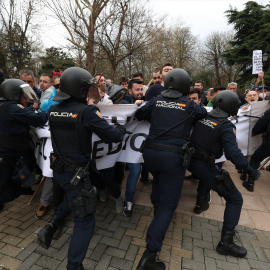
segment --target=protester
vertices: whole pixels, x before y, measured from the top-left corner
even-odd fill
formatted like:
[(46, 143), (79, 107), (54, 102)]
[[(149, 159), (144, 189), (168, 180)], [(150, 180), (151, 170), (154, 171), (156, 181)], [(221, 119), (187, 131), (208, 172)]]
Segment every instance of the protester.
[(35, 91), (36, 94), (40, 99), (41, 95), (41, 90), (36, 87), (35, 84), (35, 79), (36, 79), (34, 74), (32, 70), (24, 69), (19, 72), (20, 78), (20, 79), (24, 81), (28, 84), (29, 84), (31, 88)]
[(171, 71), (173, 69), (173, 65), (170, 63), (165, 63), (162, 68), (161, 71), (161, 83), (153, 84), (155, 85), (150, 86), (145, 96), (145, 101), (149, 101), (152, 97), (156, 97), (161, 94), (161, 93), (164, 89), (164, 80), (169, 71)]
[[(60, 187), (59, 189), (57, 183), (54, 183), (52, 177), (45, 177), (42, 188), (42, 191), (40, 199), (40, 203), (36, 211), (35, 217), (38, 219), (42, 219), (45, 215), (48, 209), (50, 203), (50, 199), (53, 194), (53, 199), (55, 208), (58, 206), (63, 199), (63, 191)], [(50, 97), (49, 99), (43, 101), (40, 108), (48, 113), (49, 108), (53, 105), (59, 104), (61, 102), (57, 101), (53, 101), (53, 97), (59, 92), (60, 78), (62, 73), (59, 73), (53, 72), (54, 74), (52, 79), (54, 87)], [(54, 190), (54, 195), (53, 193)]]
[[(125, 198), (123, 214), (128, 217), (131, 217), (133, 213), (132, 209), (136, 187), (137, 182), (139, 178), (141, 169), (141, 164), (139, 163), (126, 163), (127, 166), (129, 170), (129, 173), (127, 178), (126, 187)], [(143, 94), (143, 84), (141, 80), (135, 79), (133, 79), (129, 81), (128, 86), (128, 91), (125, 96), (119, 103), (120, 104), (137, 104), (139, 107), (144, 101), (142, 100)]]
[[(252, 130), (252, 136), (255, 136), (259, 134), (262, 134), (263, 139), (262, 143), (259, 148), (255, 151), (251, 157), (250, 162), (250, 166), (254, 169), (258, 169), (261, 162), (266, 158), (270, 156), (270, 109), (267, 109), (255, 125)], [(243, 181), (243, 185), (248, 191), (253, 192), (254, 190), (254, 181), (255, 179), (249, 176), (248, 181)]]
[(224, 90), (226, 90), (226, 87), (225, 87), (221, 85), (216, 85), (218, 86), (214, 87), (213, 92), (214, 90), (213, 96), (212, 94), (213, 98), (207, 103), (207, 107), (213, 107), (213, 104), (214, 98), (218, 93)]

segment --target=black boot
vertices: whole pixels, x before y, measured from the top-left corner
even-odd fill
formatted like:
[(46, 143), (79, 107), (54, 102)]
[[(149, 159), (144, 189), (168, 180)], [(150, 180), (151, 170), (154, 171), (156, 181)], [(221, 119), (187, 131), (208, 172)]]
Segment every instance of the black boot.
[(53, 236), (53, 240), (54, 239), (58, 240), (61, 236), (64, 228), (64, 222), (61, 222), (58, 227)]
[(205, 197), (198, 198), (197, 196), (197, 199), (196, 204), (194, 209), (194, 213), (199, 214), (201, 214), (203, 210), (204, 211), (208, 210), (209, 206), (208, 200), (209, 198), (208, 199), (205, 195)]
[(37, 241), (40, 246), (46, 249), (48, 249), (50, 246), (54, 234), (57, 230), (59, 226), (62, 222), (62, 218), (57, 217), (59, 216), (54, 215), (50, 221), (43, 229), (39, 231)]
[(240, 177), (240, 180), (245, 181), (246, 179), (246, 171), (242, 170)]
[(253, 192), (254, 190), (254, 180), (253, 180), (249, 177), (248, 181), (244, 181), (242, 184), (249, 192)]
[(233, 241), (233, 236), (234, 238), (235, 232), (233, 231), (225, 231), (227, 232), (222, 232), (221, 240), (216, 248), (216, 250), (219, 254), (224, 255), (230, 255), (235, 257), (242, 258), (246, 256), (247, 252), (248, 251), (244, 248), (235, 244)]
[(197, 180), (198, 180), (198, 177), (192, 174), (187, 176), (186, 177), (185, 175), (184, 180), (194, 180), (192, 179)]
[(151, 253), (146, 249), (136, 269), (139, 270), (165, 270), (165, 264), (162, 262), (157, 262), (156, 259), (157, 252)]

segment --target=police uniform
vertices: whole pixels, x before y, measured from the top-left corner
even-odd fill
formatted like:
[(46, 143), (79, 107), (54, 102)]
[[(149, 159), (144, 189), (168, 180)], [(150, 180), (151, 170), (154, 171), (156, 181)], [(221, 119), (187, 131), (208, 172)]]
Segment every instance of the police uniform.
[[(155, 209), (155, 215), (148, 229), (146, 239), (146, 250), (137, 268), (138, 269), (165, 269), (165, 265), (160, 262), (155, 262), (154, 256), (160, 250), (167, 230), (179, 201), (185, 173), (185, 169), (182, 165), (182, 147), (189, 139), (193, 122), (206, 116), (207, 112), (204, 108), (189, 100), (184, 96), (188, 93), (191, 81), (187, 73), (181, 69), (174, 69), (168, 73), (165, 79), (165, 89), (171, 88), (171, 90), (166, 90), (159, 96), (153, 98), (136, 112), (135, 117), (139, 120), (147, 120), (151, 122), (149, 133), (147, 137), (145, 147), (143, 151), (143, 157), (147, 168), (154, 177), (152, 188), (151, 200)], [(172, 86), (169, 85), (172, 81)], [(180, 81), (177, 81), (178, 77)]]
[[(28, 150), (29, 133), (28, 132), (29, 126), (37, 127), (45, 124), (47, 120), (47, 116), (45, 112), (36, 113), (32, 107), (25, 107), (16, 101), (6, 100), (0, 100), (0, 156), (2, 159), (0, 170), (0, 205), (13, 200), (21, 194), (22, 186), (18, 181), (12, 179), (12, 174), (14, 170), (14, 167), (20, 157), (22, 157)], [(26, 84), (22, 81), (14, 79), (8, 79), (2, 85), (2, 87), (6, 87), (15, 80), (15, 83), (20, 84)]]
[(258, 135), (263, 133), (263, 141), (261, 146), (255, 151), (250, 160), (250, 166), (254, 169), (258, 169), (259, 166), (262, 161), (269, 156), (270, 156), (270, 109), (269, 109), (264, 112), (264, 113), (254, 126), (252, 130), (252, 136)]
[(240, 102), (236, 93), (226, 90), (219, 93), (214, 99), (214, 109), (209, 113), (207, 117), (196, 122), (190, 140), (190, 145), (195, 148), (195, 152), (190, 163), (189, 170), (200, 179), (197, 191), (198, 192), (196, 205), (193, 212), (208, 210), (209, 205), (206, 195), (211, 189), (215, 191), (226, 200), (221, 240), (217, 247), (217, 252), (223, 255), (231, 255), (237, 257), (243, 257), (248, 253), (245, 249), (237, 245), (233, 242), (234, 230), (239, 220), (243, 202), (242, 195), (235, 186), (228, 173), (224, 170), (219, 169), (215, 164), (215, 160), (221, 157), (224, 151), (227, 160), (229, 160), (235, 165), (237, 169), (243, 170), (251, 175), (253, 172), (246, 159), (238, 147), (236, 140), (236, 133), (235, 126), (226, 118), (231, 115), (235, 115), (240, 105)]
[[(251, 169), (248, 164), (247, 159), (245, 159), (236, 142), (235, 127), (227, 118), (215, 118), (208, 115), (205, 119), (199, 120), (195, 125), (189, 144), (195, 148), (195, 152), (189, 168), (192, 173), (198, 176), (200, 180), (197, 191), (198, 193), (197, 198), (197, 202), (207, 194), (212, 189), (218, 192), (216, 188), (217, 184), (216, 176), (220, 175), (220, 170), (215, 166), (214, 161), (222, 156), (224, 150), (226, 158), (235, 164), (236, 168), (241, 170), (250, 171)], [(224, 215), (223, 231), (233, 231), (239, 220), (243, 201), (241, 194), (235, 186), (232, 191), (228, 192), (224, 197), (226, 201), (226, 207)]]
[[(98, 109), (94, 106), (88, 106), (76, 97), (76, 92), (75, 97), (71, 96), (59, 104), (51, 106), (49, 113), (49, 123), (50, 123), (54, 160), (50, 163), (53, 170), (53, 177), (57, 184), (67, 192), (67, 199), (60, 204), (57, 209), (49, 224), (38, 233), (38, 243), (43, 247), (48, 249), (52, 240), (52, 236), (59, 226), (64, 218), (73, 212), (74, 218), (74, 227), (69, 248), (67, 269), (72, 270), (83, 269), (82, 262), (85, 256), (92, 236), (94, 231), (95, 221), (94, 213), (95, 211), (96, 195), (95, 190), (92, 186), (90, 177), (86, 173), (77, 184), (72, 184), (71, 181), (79, 168), (85, 168), (91, 160), (92, 145), (91, 136), (94, 131), (105, 143), (116, 142), (122, 142), (125, 131), (111, 127), (102, 117)], [(70, 94), (80, 88), (81, 83), (86, 84), (84, 92), (89, 88), (90, 82), (87, 81), (92, 77), (90, 73), (80, 68), (69, 68), (62, 73), (60, 84), (61, 91), (67, 91), (70, 89), (66, 85), (69, 81), (69, 77), (75, 76), (74, 81), (78, 81), (77, 89), (71, 85)], [(66, 93), (61, 93), (55, 96), (54, 100), (60, 100), (56, 98)], [(83, 93), (78, 93), (79, 97), (82, 95)], [(84, 93), (84, 100), (87, 94)]]

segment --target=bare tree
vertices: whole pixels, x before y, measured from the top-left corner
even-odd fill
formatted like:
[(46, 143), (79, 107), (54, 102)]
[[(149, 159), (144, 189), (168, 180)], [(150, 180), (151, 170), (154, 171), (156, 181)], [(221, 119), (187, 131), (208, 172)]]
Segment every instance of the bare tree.
[(93, 73), (94, 71), (94, 65), (95, 37), (96, 32), (113, 14), (109, 13), (108, 5), (113, 6), (115, 0), (71, 0), (53, 1), (43, 0), (54, 15), (55, 18), (60, 21), (67, 31), (69, 36), (68, 39), (72, 44), (80, 49), (85, 52), (86, 58), (86, 69)]
[[(144, 8), (142, 8), (142, 1), (128, 0), (123, 1), (118, 1), (114, 7), (114, 13), (103, 26), (99, 29), (98, 34), (99, 45), (106, 54), (108, 60), (111, 66), (111, 71), (110, 76), (114, 79), (117, 68), (127, 57), (129, 61), (129, 71), (131, 72), (134, 62), (132, 59), (137, 53), (142, 54), (144, 49), (153, 41), (153, 37), (156, 33), (156, 26), (164, 19), (162, 18), (154, 22), (145, 5), (147, 1), (144, 1)], [(144, 66), (141, 66), (140, 71), (144, 72)]]
[(196, 51), (198, 42), (196, 36), (192, 35), (191, 31), (189, 27), (184, 27), (182, 23), (178, 19), (178, 22), (173, 25), (163, 30), (164, 31), (163, 35), (164, 37), (162, 40), (162, 46), (163, 50), (162, 54), (164, 58), (170, 59), (174, 66), (182, 68), (187, 68), (196, 56)]
[(35, 42), (33, 34), (31, 38), (29, 34), (33, 28), (33, 19), (38, 13), (37, 5), (39, 0), (16, 1), (18, 0), (4, 0), (0, 2), (1, 7), (0, 12), (0, 20), (2, 27), (2, 33), (4, 38), (0, 40), (2, 40), (2, 46), (3, 42), (6, 50), (6, 54), (10, 53), (9, 60), (9, 68), (7, 68), (7, 72), (12, 76), (18, 75), (18, 71), (27, 64), (31, 56), (30, 52)]
[(212, 68), (214, 72), (216, 81), (215, 79), (216, 84), (226, 84), (231, 81), (235, 81), (237, 78), (241, 69), (240, 67), (235, 65), (231, 66), (226, 63), (223, 57), (224, 51), (229, 50), (231, 46), (228, 42), (233, 39), (233, 34), (230, 32), (214, 32), (206, 38), (205, 45), (203, 51), (203, 55), (208, 66)]

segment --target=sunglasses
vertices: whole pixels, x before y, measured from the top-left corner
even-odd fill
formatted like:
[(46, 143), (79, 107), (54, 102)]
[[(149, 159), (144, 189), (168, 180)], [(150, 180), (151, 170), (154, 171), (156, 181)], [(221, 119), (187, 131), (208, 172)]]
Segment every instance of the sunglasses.
[(59, 89), (60, 84), (56, 84), (54, 85), (55, 89)]

